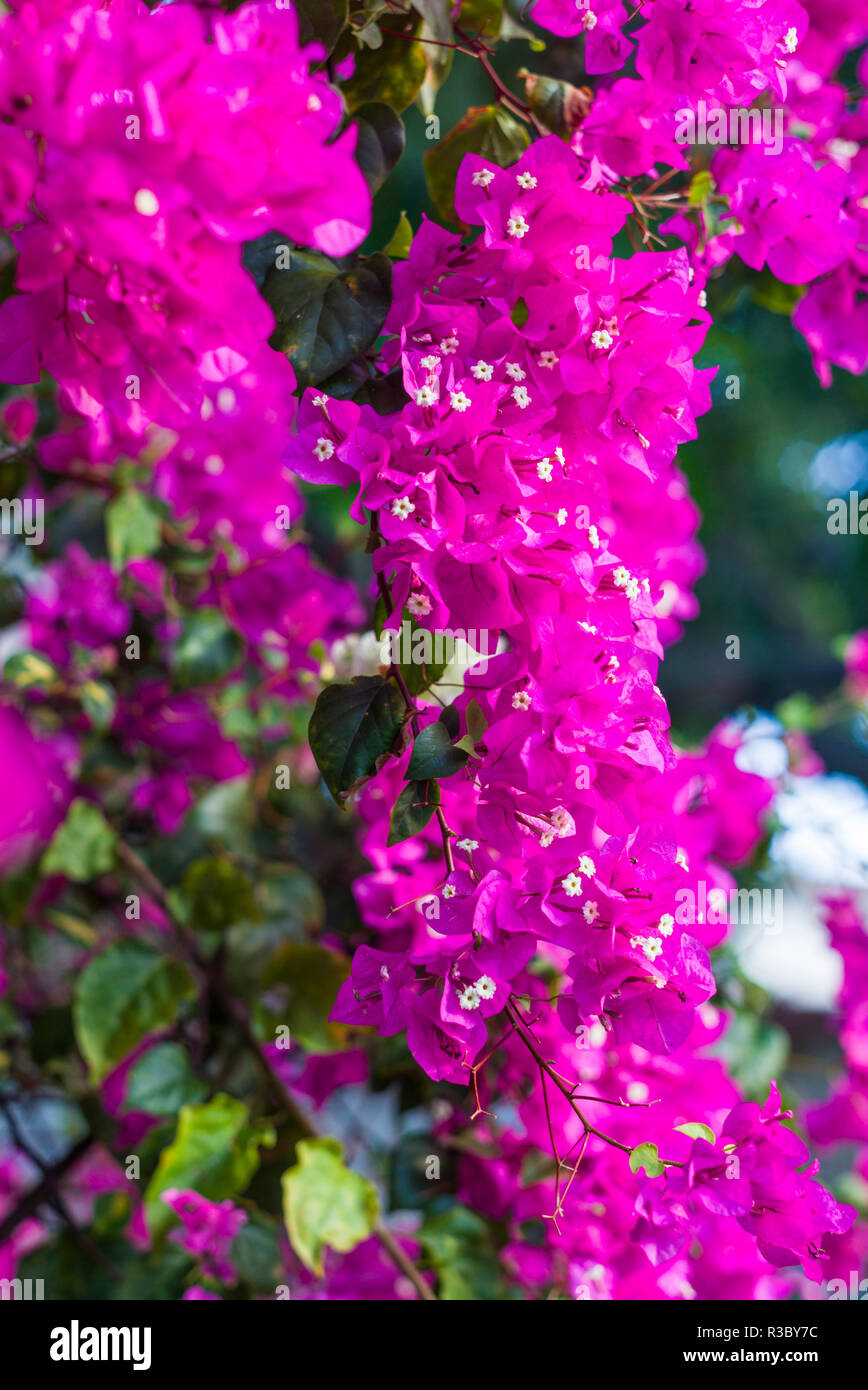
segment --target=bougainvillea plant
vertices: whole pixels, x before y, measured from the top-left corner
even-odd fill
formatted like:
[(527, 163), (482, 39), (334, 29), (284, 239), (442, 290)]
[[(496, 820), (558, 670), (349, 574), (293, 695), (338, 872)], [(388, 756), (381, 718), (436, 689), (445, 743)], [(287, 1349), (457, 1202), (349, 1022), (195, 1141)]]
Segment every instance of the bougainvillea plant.
[[(733, 899), (763, 880), (776, 796), (819, 766), (801, 725), (784, 732), (789, 764), (771, 779), (750, 768), (751, 719), (734, 714), (690, 749), (671, 739), (660, 662), (697, 610), (692, 588), (705, 564), (678, 447), (707, 428), (715, 368), (695, 361), (728, 283), (759, 287), (805, 339), (821, 382), (868, 367), (868, 12), (853, 0), (536, 1), (528, 18), (493, 0), (263, 0), (237, 5), (8, 0), (0, 21), (0, 462), (3, 524), (0, 877), (0, 1279), (39, 1279), (54, 1299), (814, 1299), (864, 1270), (868, 1251), (866, 924), (857, 898), (840, 887), (823, 904), (832, 945), (841, 954), (841, 1076), (825, 1100), (793, 1113), (780, 1034), (732, 951)], [(378, 191), (402, 156), (413, 107), (424, 116), (430, 218), (377, 232)], [(865, 710), (868, 636), (855, 634), (835, 707)], [(442, 135), (439, 117), (471, 72), (489, 95)], [(833, 1182), (813, 1155), (856, 1146), (855, 1172)], [(517, 52), (544, 69), (550, 47), (571, 78), (515, 67)]]

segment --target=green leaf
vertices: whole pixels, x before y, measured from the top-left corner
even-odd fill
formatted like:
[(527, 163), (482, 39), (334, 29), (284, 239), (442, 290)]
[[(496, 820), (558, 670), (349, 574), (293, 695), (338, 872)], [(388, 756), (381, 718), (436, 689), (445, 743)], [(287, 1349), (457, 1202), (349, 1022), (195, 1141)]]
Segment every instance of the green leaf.
[[(382, 44), (376, 49), (364, 47), (360, 50), (354, 47), (355, 66), (353, 74), (340, 88), (350, 112), (370, 101), (385, 102), (399, 115), (413, 102), (426, 79), (427, 63), (424, 45), (417, 41), (411, 41), (412, 28), (404, 28), (407, 38), (384, 34)], [(343, 55), (345, 41), (342, 41), (340, 50)], [(352, 48), (346, 45), (347, 54)]]
[(261, 1001), (258, 1021), (261, 1033), (268, 1032), (270, 1026), (273, 1041), (273, 1027), (282, 1024), (289, 1028), (291, 1041), (314, 1053), (321, 1054), (332, 1052), (345, 1044), (346, 1031), (342, 1026), (330, 1022), (329, 1018), (338, 990), (350, 973), (350, 963), (347, 957), (311, 942), (289, 941), (278, 947), (261, 975)]
[(756, 304), (774, 313), (789, 317), (807, 291), (807, 285), (794, 285), (781, 282), (771, 272), (768, 267), (764, 267), (753, 286), (752, 297)]
[(552, 132), (566, 138), (578, 129), (590, 110), (592, 95), (587, 88), (581, 89), (562, 79), (531, 73), (522, 67), (516, 74), (524, 79), (526, 101), (544, 126)]
[(113, 722), (116, 708), (116, 700), (113, 688), (105, 682), (87, 680), (78, 688), (77, 693), (83, 710), (93, 727), (101, 731), (108, 729)]
[(240, 1101), (222, 1093), (208, 1102), (183, 1106), (174, 1139), (163, 1151), (144, 1196), (147, 1225), (153, 1237), (163, 1234), (175, 1221), (174, 1213), (161, 1199), (161, 1194), (169, 1188), (191, 1188), (212, 1201), (220, 1201), (243, 1192), (260, 1165), (259, 1147), (273, 1147), (276, 1138), (274, 1130), (268, 1123), (251, 1121), (247, 1107)]
[(467, 752), (453, 746), (446, 726), (439, 721), (424, 728), (415, 739), (407, 772), (408, 778), (419, 781), (436, 778), (445, 778), (453, 775), (463, 767), (468, 757)]
[(74, 993), (73, 1019), (78, 1046), (89, 1066), (92, 1082), (98, 1082), (148, 1034), (168, 1027), (175, 1021), (181, 1002), (195, 995), (195, 985), (185, 966), (162, 955), (150, 945), (134, 939), (123, 939), (115, 942), (90, 961), (77, 980)]
[(123, 1110), (128, 1111), (141, 1111), (154, 1116), (175, 1116), (185, 1104), (201, 1100), (205, 1094), (205, 1084), (193, 1073), (186, 1050), (180, 1044), (167, 1042), (152, 1047), (133, 1064), (128, 1076)]
[(356, 160), (367, 181), (372, 193), (376, 193), (401, 158), (405, 145), (405, 132), (402, 120), (388, 104), (381, 102), (370, 102), (358, 107), (355, 112), (355, 123), (359, 129), (356, 150)]
[(63, 686), (63, 676), (57, 667), (40, 653), (32, 651), (16, 652), (8, 658), (3, 667), (3, 680), (19, 690), (47, 690), (55, 686)]
[(323, 383), (372, 345), (382, 328), (391, 299), (391, 260), (381, 253), (366, 258), (356, 257), (343, 267), (318, 252), (293, 250), (288, 268), (270, 267), (261, 289), (275, 316), (276, 326), (270, 340), (271, 346), (287, 355), (302, 386)]
[(818, 712), (814, 701), (811, 696), (799, 691), (788, 696), (776, 706), (774, 712), (776, 717), (787, 729), (809, 731), (818, 724)]
[(191, 863), (185, 873), (179, 893), (185, 922), (196, 930), (223, 931), (237, 922), (258, 920), (260, 915), (255, 899), (253, 884), (248, 875), (225, 858), (202, 858)]
[(134, 487), (127, 487), (107, 505), (105, 513), (108, 550), (112, 568), (120, 572), (130, 560), (150, 556), (161, 547), (161, 518), (154, 502)]
[(309, 1270), (318, 1276), (324, 1273), (323, 1254), (325, 1246), (346, 1254), (371, 1235), (378, 1215), (378, 1199), (373, 1183), (348, 1169), (343, 1162), (343, 1146), (334, 1138), (318, 1138), (300, 1141), (297, 1146), (298, 1163), (284, 1173), (282, 1181), (284, 1219), (292, 1248)]
[(439, 215), (446, 221), (457, 221), (454, 209), (455, 182), (459, 167), (466, 153), (475, 153), (495, 164), (505, 167), (515, 162), (527, 146), (530, 138), (527, 129), (499, 105), (471, 109), (448, 134), (423, 156), (426, 179), (430, 195)]
[(713, 1130), (708, 1126), (702, 1123), (696, 1122), (691, 1122), (675, 1126), (676, 1132), (681, 1132), (694, 1139), (703, 1138), (713, 1145), (716, 1141)]
[(319, 42), (325, 47), (327, 53), (331, 53), (347, 22), (348, 14), (348, 0), (294, 0), (294, 8), (298, 19), (300, 44), (304, 46), (314, 42)]
[(61, 874), (76, 882), (86, 882), (110, 871), (114, 864), (117, 834), (106, 821), (98, 807), (81, 798), (76, 798), (70, 805), (66, 818), (55, 833), (42, 858), (41, 870), (44, 875)]
[(543, 40), (512, 18), (508, 12), (504, 12), (500, 32), (500, 37), (502, 41), (519, 40), (526, 41), (533, 52), (542, 52), (546, 50), (546, 44)]
[(693, 176), (687, 191), (687, 199), (689, 204), (693, 206), (699, 206), (703, 204), (714, 190), (714, 180), (709, 170), (699, 170)]
[(652, 1178), (662, 1175), (665, 1171), (665, 1165), (659, 1161), (657, 1146), (650, 1142), (645, 1142), (632, 1149), (629, 1158), (629, 1167), (634, 1174), (644, 1169), (648, 1176)]
[(240, 636), (228, 623), (220, 610), (213, 607), (203, 607), (184, 617), (180, 634), (172, 652), (172, 667), (175, 684), (183, 689), (215, 682), (222, 678), (238, 664), (243, 650), (243, 643)]
[(433, 780), (407, 782), (394, 805), (391, 815), (387, 845), (389, 846), (399, 843), (421, 832), (428, 824), (441, 800), (439, 785)]
[(492, 1300), (503, 1296), (502, 1280), (498, 1261), (486, 1223), (476, 1213), (457, 1205), (426, 1220), (419, 1232), (419, 1238), (427, 1256), (439, 1275), (439, 1297), (445, 1301)]
[(400, 693), (395, 682), (376, 677), (357, 677), (349, 684), (337, 684), (326, 688), (318, 698), (309, 728), (309, 742), (319, 769), (332, 795), (340, 802), (355, 783), (374, 772), (377, 760), (390, 751), (401, 729), (405, 711)]
[(388, 255), (392, 260), (405, 260), (409, 255), (414, 234), (412, 226), (405, 212), (402, 212), (394, 233), (389, 243), (384, 249), (384, 254)]
[(503, 0), (462, 0), (457, 23), (458, 27), (465, 33), (481, 35), (488, 41), (499, 37), (504, 16)]
[(451, 70), (455, 50), (450, 46), (454, 39), (451, 16), (451, 0), (411, 0), (412, 5), (425, 21), (419, 34), (425, 51), (427, 67), (425, 79), (418, 95), (417, 101), (424, 115), (433, 114), (436, 95)]

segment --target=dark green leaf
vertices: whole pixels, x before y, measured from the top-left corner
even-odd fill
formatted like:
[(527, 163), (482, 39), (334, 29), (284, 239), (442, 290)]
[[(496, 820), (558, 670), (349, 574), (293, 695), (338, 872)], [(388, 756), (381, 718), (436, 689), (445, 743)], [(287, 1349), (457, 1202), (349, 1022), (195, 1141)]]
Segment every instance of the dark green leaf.
[(515, 162), (527, 146), (530, 138), (527, 129), (499, 105), (471, 109), (445, 137), (424, 156), (425, 173), (429, 191), (438, 213), (445, 220), (455, 222), (454, 200), (455, 184), (459, 167), (466, 153), (475, 153), (495, 164), (505, 167)]
[(433, 780), (408, 782), (402, 790), (394, 806), (391, 814), (387, 844), (390, 846), (403, 841), (419, 833), (426, 827), (440, 802), (441, 798), (438, 783)]
[(358, 140), (356, 150), (356, 159), (373, 194), (382, 186), (404, 152), (405, 134), (403, 122), (390, 106), (381, 102), (369, 102), (357, 108), (354, 115), (354, 121), (358, 128)]
[(180, 634), (172, 653), (172, 668), (176, 685), (183, 689), (194, 686), (213, 683), (224, 676), (238, 664), (243, 650), (243, 643), (240, 635), (228, 624), (219, 608), (203, 607), (184, 617)]
[(492, 1245), (487, 1225), (478, 1215), (464, 1207), (456, 1205), (426, 1220), (418, 1233), (422, 1246), (439, 1277), (439, 1297), (445, 1301), (492, 1300), (501, 1297), (503, 1292), (499, 1263)]
[[(409, 39), (413, 29), (405, 27), (406, 38), (385, 34), (383, 44), (376, 49), (347, 45), (347, 52), (354, 51), (355, 67), (352, 77), (340, 85), (350, 113), (370, 101), (384, 102), (400, 114), (414, 101), (426, 77), (427, 63), (424, 44)], [(345, 44), (342, 40), (339, 52), (343, 53)]]
[(348, 13), (348, 0), (294, 0), (294, 8), (298, 19), (299, 29), (299, 40), (302, 45), (319, 42), (326, 48), (327, 54), (332, 51), (347, 21)]
[(258, 920), (260, 914), (255, 901), (253, 883), (243, 871), (226, 859), (221, 858), (198, 859), (187, 867), (179, 893), (182, 902), (185, 923), (198, 930), (222, 931), (237, 922)]
[(287, 1026), (292, 1044), (298, 1043), (308, 1051), (320, 1054), (332, 1052), (344, 1044), (345, 1028), (329, 1021), (337, 992), (349, 973), (350, 961), (344, 956), (311, 942), (289, 941), (278, 947), (262, 974), (261, 983), (260, 1031), (265, 1034), (279, 1025)]
[(468, 754), (464, 750), (456, 748), (452, 743), (446, 727), (442, 723), (438, 722), (425, 727), (415, 739), (408, 769), (408, 777), (417, 780), (449, 777), (461, 769), (467, 761)]
[(301, 386), (322, 383), (370, 347), (380, 333), (391, 299), (391, 260), (381, 253), (367, 258), (357, 258), (355, 263), (344, 269), (318, 252), (293, 251), (288, 269), (270, 268), (261, 291), (275, 314), (276, 326), (269, 343), (289, 358)]
[(325, 689), (319, 696), (309, 727), (310, 745), (322, 776), (335, 799), (340, 801), (355, 783), (374, 772), (377, 760), (390, 751), (401, 729), (404, 716), (404, 706), (399, 690), (393, 681), (377, 677), (356, 677), (350, 684), (336, 684)]
[(205, 1086), (193, 1073), (187, 1053), (181, 1044), (166, 1042), (151, 1048), (133, 1064), (128, 1075), (124, 1106), (126, 1111), (141, 1111), (154, 1116), (175, 1116), (183, 1105), (204, 1099)]

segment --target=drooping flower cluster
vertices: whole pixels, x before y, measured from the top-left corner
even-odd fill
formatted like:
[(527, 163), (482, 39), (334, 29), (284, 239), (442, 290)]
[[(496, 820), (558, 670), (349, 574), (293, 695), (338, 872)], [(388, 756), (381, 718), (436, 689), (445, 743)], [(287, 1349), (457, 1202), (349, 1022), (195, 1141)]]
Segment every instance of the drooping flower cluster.
[[(425, 224), (397, 281), (384, 365), (400, 364), (410, 403), (390, 418), (308, 392), (288, 459), (295, 471), (312, 480), (360, 484), (353, 512), (361, 522), (371, 513), (375, 568), (389, 596), (384, 626), (396, 629), (409, 613), (418, 631), (486, 633), (485, 661), (469, 672), (452, 704), (470, 761), (443, 786), (442, 824), (387, 850), (387, 818), (409, 766), (406, 753), (360, 793), (366, 852), (376, 868), (356, 890), (364, 916), (392, 949), (359, 946), (334, 1017), (392, 1034), (406, 1029), (409, 1049), (432, 1077), (467, 1085), (489, 1037), (488, 1021), (503, 1012), (522, 1036), (512, 1000), (540, 997), (531, 959), (547, 960), (563, 982), (544, 1048), (581, 1046), (595, 1028), (615, 1052), (671, 1053), (685, 1045), (714, 986), (707, 954), (726, 928), (696, 908), (703, 886), (730, 882), (717, 860), (741, 861), (755, 842), (772, 787), (735, 766), (738, 730), (722, 728), (702, 757), (677, 759), (667, 738), (667, 707), (655, 683), (664, 624), (691, 575), (694, 514), (672, 460), (708, 401), (707, 376), (692, 363), (707, 325), (700, 279), (691, 273), (684, 251), (612, 259), (611, 238), (624, 221), (625, 203), (599, 186), (595, 172), (553, 139), (535, 144), (515, 166), (501, 171), (470, 155), (459, 172), (456, 205), (462, 220), (483, 230), (472, 243)], [(812, 1273), (822, 1231), (846, 1228), (852, 1216), (797, 1182), (791, 1219), (811, 1236), (778, 1238)], [(669, 1269), (686, 1241), (687, 1220), (674, 1217), (664, 1258)], [(656, 515), (679, 516), (681, 546), (648, 545), (667, 531)], [(746, 1185), (725, 1209), (751, 1226), (752, 1198)], [(620, 1240), (635, 1240), (635, 1192)], [(574, 1114), (564, 1137), (573, 1150), (584, 1130)]]
[[(868, 321), (865, 314), (865, 56), (861, 59), (856, 100), (838, 71), (845, 57), (868, 38), (864, 7), (819, 4), (660, 0), (629, 15), (626, 6), (539, 0), (533, 18), (557, 34), (586, 34), (586, 71), (603, 77), (574, 139), (581, 154), (599, 160), (608, 181), (689, 169), (688, 155), (693, 147), (711, 199), (697, 198), (662, 228), (689, 245), (693, 264), (712, 270), (735, 254), (754, 270), (767, 266), (779, 280), (811, 289), (796, 303), (793, 322), (808, 340), (821, 381), (828, 386), (832, 363), (858, 373), (868, 365)], [(631, 55), (635, 55), (635, 76), (611, 78)], [(637, 20), (628, 37), (622, 27)], [(710, 161), (703, 147), (712, 146)]]

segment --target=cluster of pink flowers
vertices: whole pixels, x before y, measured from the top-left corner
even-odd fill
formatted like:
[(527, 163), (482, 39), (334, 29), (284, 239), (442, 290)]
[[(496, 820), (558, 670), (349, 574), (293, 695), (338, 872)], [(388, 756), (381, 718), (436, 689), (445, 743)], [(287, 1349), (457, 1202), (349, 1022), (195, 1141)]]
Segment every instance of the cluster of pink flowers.
[[(833, 74), (867, 25), (854, 7), (807, 38), (807, 11), (789, 0), (657, 0), (636, 30), (623, 4), (538, 0), (534, 18), (560, 35), (586, 34), (588, 71), (609, 76), (570, 147), (551, 135), (506, 170), (470, 154), (458, 174), (455, 206), (471, 237), (425, 222), (396, 273), (381, 370), (400, 370), (408, 402), (391, 416), (310, 389), (296, 409), (292, 368), (266, 346), (273, 319), (241, 261), (241, 244), (271, 229), (337, 256), (356, 248), (369, 224), (369, 198), (334, 89), (309, 67), (323, 51), (299, 48), (294, 12), (251, 3), (230, 16), (195, 5), (83, 7), (25, 2), (0, 19), (0, 219), (17, 248), (15, 294), (0, 307), (0, 378), (24, 386), (54, 376), (61, 420), (36, 446), (59, 507), (82, 481), (108, 499), (121, 457), (178, 546), (216, 550), (192, 605), (224, 618), (240, 643), (231, 676), (256, 670), (267, 694), (305, 700), (320, 664), (310, 650), (360, 626), (364, 610), (351, 586), (322, 572), (276, 518), (302, 510), (292, 478), (358, 488), (352, 516), (368, 525), (387, 629), (486, 634), (487, 660), (454, 680), (449, 719), (436, 696), (417, 697), (409, 727), (425, 736), (438, 722), (456, 744), (437, 821), (390, 847), (389, 817), (411, 768), (410, 746), (379, 769), (355, 797), (370, 870), (354, 887), (375, 945), (358, 945), (333, 1018), (406, 1036), (410, 1052), (433, 1080), (474, 1086), (497, 1159), (461, 1158), (458, 1197), (510, 1226), (505, 1258), (522, 1289), (565, 1285), (576, 1298), (784, 1297), (793, 1286), (775, 1270), (797, 1262), (815, 1283), (854, 1219), (821, 1185), (774, 1086), (764, 1106), (745, 1101), (710, 1048), (725, 1032), (708, 953), (726, 937), (726, 919), (697, 909), (756, 848), (774, 785), (739, 767), (740, 725), (725, 722), (695, 754), (675, 750), (657, 672), (665, 648), (695, 611), (698, 515), (675, 457), (710, 404), (710, 371), (694, 364), (709, 324), (705, 285), (731, 255), (808, 290), (795, 311), (825, 381), (832, 362), (860, 371), (867, 364), (864, 123)], [(89, 715), (81, 692), (120, 670), (125, 637), (144, 633), (153, 660), (128, 673), (109, 728), (132, 765), (130, 803), (169, 835), (184, 821), (198, 787), (252, 770), (214, 708), (222, 680), (180, 690), (167, 678), (184, 606), (158, 553), (109, 564), (73, 543), (29, 585), (24, 620), (27, 647), (48, 659), (73, 707), (63, 731), (36, 736), (17, 709), (0, 707), (0, 749), (17, 793), (0, 815), (0, 869), (15, 865), (53, 832), (74, 792)], [(763, 98), (790, 103), (780, 152), (753, 141), (713, 156), (710, 186), (728, 211), (711, 229), (707, 201), (665, 224), (683, 247), (616, 258), (612, 244), (639, 203), (620, 191), (621, 179), (689, 166), (676, 136), (678, 107), (727, 109)], [(863, 1142), (864, 1020), (856, 1003), (866, 941), (841, 903), (831, 917), (853, 976), (842, 999), (850, 1079), (812, 1126), (819, 1143), (835, 1128)], [(182, 1221), (173, 1237), (214, 1281), (235, 1280), (230, 1248), (246, 1217), (238, 1207), (174, 1189), (163, 1196)], [(403, 1296), (377, 1244), (364, 1244), (330, 1270), (325, 1287), (299, 1276), (302, 1297)], [(2, 408), (5, 439), (27, 444), (37, 420), (27, 393)], [(290, 1077), (317, 1098), (354, 1065)], [(45, 695), (36, 679), (20, 696), (37, 716)], [(849, 679), (864, 681), (864, 650), (852, 648)], [(525, 1223), (552, 1214), (539, 1241)], [(636, 78), (616, 77), (635, 48)], [(555, 1212), (546, 1155), (555, 1152)]]
[[(558, 34), (586, 34), (586, 71), (600, 76), (590, 110), (575, 135), (576, 150), (599, 163), (607, 181), (688, 168), (689, 146), (721, 145), (708, 162), (713, 204), (689, 208), (666, 223), (663, 230), (686, 241), (693, 264), (711, 272), (735, 253), (753, 270), (767, 266), (780, 281), (810, 288), (797, 304), (792, 320), (810, 346), (821, 381), (828, 386), (832, 364), (860, 373), (868, 364), (868, 320), (864, 303), (866, 283), (866, 97), (855, 101), (838, 71), (846, 55), (868, 39), (868, 16), (853, 4), (749, 3), (745, 0), (658, 0), (629, 13), (630, 38), (623, 31), (629, 12), (623, 5), (572, 4), (572, 0), (539, 0), (533, 12), (536, 22)], [(634, 55), (635, 77), (610, 77)], [(863, 92), (868, 68), (863, 55), (858, 74)]]
[[(708, 375), (692, 363), (707, 326), (702, 283), (683, 251), (612, 259), (611, 238), (623, 224), (627, 203), (599, 186), (595, 171), (552, 138), (533, 145), (517, 164), (503, 171), (469, 155), (459, 171), (456, 204), (462, 220), (483, 230), (469, 242), (426, 223), (397, 276), (384, 365), (400, 364), (410, 403), (385, 421), (364, 408), (308, 392), (288, 456), (292, 469), (310, 480), (360, 484), (353, 514), (373, 517), (374, 565), (393, 601), (387, 629), (410, 615), (418, 630), (489, 631), (485, 669), (470, 670), (452, 706), (474, 751), (464, 768), (442, 783), (446, 859), (439, 826), (387, 849), (388, 816), (408, 769), (409, 753), (382, 771), (358, 796), (372, 872), (356, 886), (362, 913), (390, 949), (359, 946), (333, 1016), (393, 1034), (406, 1028), (409, 1049), (431, 1077), (466, 1085), (489, 1039), (489, 1021), (523, 996), (542, 997), (531, 959), (546, 960), (563, 981), (555, 1012), (543, 1009), (544, 1055), (557, 1057), (565, 1076), (590, 1037), (605, 1061), (604, 1100), (611, 1056), (647, 1060), (685, 1047), (699, 1028), (697, 1012), (715, 991), (707, 954), (727, 929), (695, 909), (702, 886), (725, 887), (731, 882), (723, 863), (743, 861), (757, 840), (773, 786), (737, 768), (738, 728), (721, 727), (701, 755), (677, 758), (667, 738), (667, 710), (655, 682), (662, 643), (690, 606), (685, 594), (696, 571), (695, 514), (673, 460), (708, 403)], [(673, 1104), (682, 1121), (696, 1091), (690, 1061), (717, 1076), (724, 1110), (719, 1148), (697, 1139), (678, 1161), (681, 1182), (625, 1193), (624, 1223), (604, 1221), (613, 1241), (649, 1252), (637, 1285), (614, 1253), (605, 1266), (621, 1297), (666, 1295), (684, 1275), (684, 1248), (707, 1216), (731, 1216), (744, 1232), (731, 1239), (757, 1284), (756, 1248), (777, 1264), (799, 1260), (814, 1279), (822, 1233), (846, 1229), (853, 1217), (810, 1178), (798, 1176), (795, 1136), (778, 1141), (777, 1112), (745, 1109), (718, 1064), (696, 1060), (687, 1045), (687, 1063), (676, 1064)], [(569, 1108), (558, 1118), (538, 1095), (522, 1112), (527, 1139), (545, 1148), (539, 1121), (573, 1154), (586, 1130)], [(497, 1080), (522, 1095), (529, 1065), (520, 1026), (508, 1049), (516, 1069)], [(628, 1101), (613, 1135), (627, 1151), (646, 1138)], [(583, 1235), (597, 1168), (589, 1164), (573, 1188)], [(762, 1219), (769, 1182), (785, 1185), (789, 1204), (777, 1224)], [(509, 1210), (540, 1215), (539, 1194), (512, 1188)], [(726, 1148), (736, 1146), (745, 1175), (730, 1189)], [(438, 707), (430, 701), (417, 715), (425, 728)], [(599, 1162), (615, 1187), (611, 1152)]]

